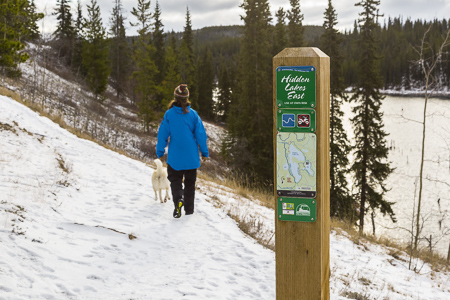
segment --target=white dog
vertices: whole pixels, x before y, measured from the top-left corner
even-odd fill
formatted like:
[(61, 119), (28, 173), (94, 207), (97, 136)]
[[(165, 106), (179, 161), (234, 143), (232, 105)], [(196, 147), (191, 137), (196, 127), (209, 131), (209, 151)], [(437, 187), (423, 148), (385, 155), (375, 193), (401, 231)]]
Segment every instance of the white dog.
[[(157, 192), (159, 192), (159, 196), (160, 200), (161, 203), (166, 202), (171, 199), (170, 198), (168, 194), (170, 186), (170, 182), (167, 178), (167, 168), (164, 168), (160, 159), (155, 159), (154, 161), (156, 164), (157, 168), (152, 175), (152, 182), (153, 188), (155, 192), (155, 200), (158, 200), (158, 197)], [(162, 194), (162, 190), (166, 189), (166, 194), (163, 201)]]

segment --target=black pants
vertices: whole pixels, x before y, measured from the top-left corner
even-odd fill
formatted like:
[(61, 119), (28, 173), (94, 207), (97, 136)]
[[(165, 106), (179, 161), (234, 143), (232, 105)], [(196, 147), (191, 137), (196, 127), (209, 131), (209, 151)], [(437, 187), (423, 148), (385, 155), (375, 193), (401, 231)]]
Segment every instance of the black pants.
[[(174, 204), (176, 208), (181, 198), (184, 196), (184, 205), (185, 213), (190, 214), (194, 212), (195, 186), (196, 179), (197, 175), (197, 169), (185, 170), (175, 170), (169, 165), (167, 166), (168, 174), (168, 179), (171, 183), (171, 188)], [(184, 191), (183, 188), (183, 176), (184, 178)]]

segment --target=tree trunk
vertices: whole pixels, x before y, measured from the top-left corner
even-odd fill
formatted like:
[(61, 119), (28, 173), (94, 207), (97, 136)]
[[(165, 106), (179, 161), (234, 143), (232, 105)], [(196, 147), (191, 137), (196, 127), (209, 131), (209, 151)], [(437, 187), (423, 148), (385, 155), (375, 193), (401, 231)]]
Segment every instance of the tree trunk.
[(419, 181), (419, 187), (418, 204), (417, 208), (416, 227), (416, 233), (414, 239), (414, 251), (417, 252), (418, 242), (420, 232), (420, 223), (421, 203), (422, 199), (423, 179), (424, 156), (425, 145), (426, 131), (426, 116), (428, 97), (428, 76), (426, 79), (425, 101), (424, 105), (423, 118), (422, 143), (421, 158), (420, 166)]

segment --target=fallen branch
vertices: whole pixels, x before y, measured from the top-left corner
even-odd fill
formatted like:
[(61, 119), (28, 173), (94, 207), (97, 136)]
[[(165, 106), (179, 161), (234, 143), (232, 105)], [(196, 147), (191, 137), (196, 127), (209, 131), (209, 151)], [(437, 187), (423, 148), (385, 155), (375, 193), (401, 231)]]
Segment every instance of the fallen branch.
[[(128, 235), (128, 237), (130, 240), (137, 239), (137, 237), (130, 233), (131, 234), (128, 234), (124, 232), (119, 231), (113, 228), (111, 228), (99, 225), (98, 225), (94, 226), (94, 227), (107, 229), (121, 234)], [(86, 226), (85, 224), (78, 223), (74, 223), (75, 225), (79, 225)]]

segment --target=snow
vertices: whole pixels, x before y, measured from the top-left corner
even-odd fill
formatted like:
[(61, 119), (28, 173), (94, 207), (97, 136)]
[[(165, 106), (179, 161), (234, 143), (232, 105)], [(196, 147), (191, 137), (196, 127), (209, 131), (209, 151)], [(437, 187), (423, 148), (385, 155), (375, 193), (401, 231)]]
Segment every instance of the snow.
[[(376, 214), (376, 233), (386, 235), (402, 244), (410, 243), (410, 229), (412, 225), (412, 214), (417, 211), (417, 206), (419, 187), (419, 173), (420, 169), (422, 134), (423, 128), (421, 123), (423, 119), (424, 97), (408, 97), (386, 96), (381, 107), (383, 114), (384, 129), (388, 134), (386, 140), (389, 147), (389, 159), (394, 170), (389, 176), (386, 182), (387, 191), (386, 200), (394, 203), (392, 207), (398, 222), (394, 224), (389, 217), (383, 217), (381, 213)], [(423, 227), (421, 237), (428, 237), (432, 235), (434, 250), (444, 256), (448, 254), (450, 220), (448, 216), (450, 212), (450, 146), (448, 142), (450, 138), (450, 101), (437, 98), (433, 98), (428, 101), (427, 110), (425, 154), (421, 214), (421, 223)], [(343, 108), (345, 115), (343, 119), (348, 136), (352, 141), (354, 135), (352, 127), (349, 121), (353, 114), (350, 110), (354, 103), (344, 103)], [(428, 250), (429, 245), (425, 239), (421, 239), (419, 247)], [(372, 226), (365, 226), (366, 231), (371, 234)], [(369, 213), (365, 224), (371, 224)], [(348, 182), (352, 183), (352, 177)]]
[[(0, 222), (0, 299), (123, 299), (127, 298), (140, 299), (235, 299), (239, 297), (250, 299), (274, 299), (274, 253), (243, 234), (232, 220), (205, 200), (205, 196), (197, 195), (195, 214), (177, 219), (172, 218), (173, 204), (156, 202), (151, 185), (152, 169), (142, 163), (102, 148), (94, 143), (77, 138), (46, 119), (5, 97), (1, 97), (0, 122), (16, 128), (16, 134), (8, 129), (0, 131), (2, 146), (0, 155), (1, 169), (0, 199), (2, 212)], [(60, 170), (58, 160), (62, 158), (69, 167), (69, 173)], [(19, 233), (11, 235), (12, 227)], [(138, 238), (130, 241), (129, 234)], [(16, 212), (19, 205), (24, 210)]]
[[(273, 231), (274, 211), (225, 187), (199, 180), (195, 214), (177, 219), (172, 218), (173, 204), (155, 201), (151, 183), (152, 168), (145, 164), (101, 147), (95, 143), (78, 138), (50, 121), (9, 98), (0, 95), (0, 299), (232, 299), (275, 299), (275, 268), (274, 253), (240, 231), (237, 223), (227, 216), (235, 214), (260, 220), (263, 239), (268, 241)], [(355, 299), (354, 295), (367, 296), (363, 299), (424, 299), (443, 300), (450, 299), (450, 273), (432, 271), (428, 265), (415, 260), (420, 269), (419, 273), (408, 270), (408, 259), (404, 253), (392, 254), (395, 250), (368, 243), (354, 244), (346, 234), (332, 231), (330, 271), (331, 300)]]

